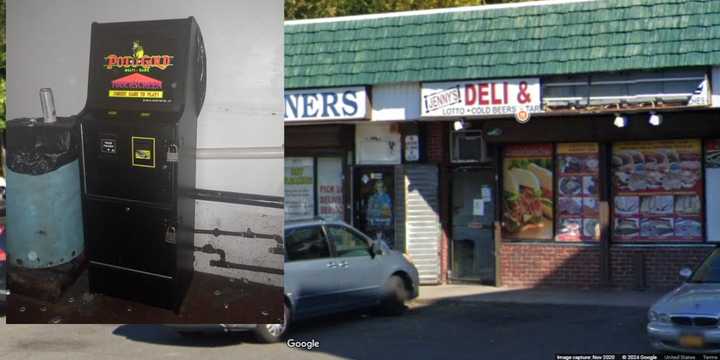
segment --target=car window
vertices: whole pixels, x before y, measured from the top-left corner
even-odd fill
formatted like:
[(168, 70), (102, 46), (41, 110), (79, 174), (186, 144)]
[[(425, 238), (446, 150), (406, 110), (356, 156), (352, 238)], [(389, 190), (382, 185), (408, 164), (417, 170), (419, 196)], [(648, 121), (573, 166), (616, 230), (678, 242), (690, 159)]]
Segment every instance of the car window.
[(287, 230), (285, 236), (285, 241), (287, 261), (307, 260), (325, 258), (330, 256), (328, 244), (323, 234), (321, 226), (313, 226)]
[(720, 283), (720, 249), (716, 249), (711, 255), (706, 258), (706, 259), (694, 274), (690, 281), (690, 282), (701, 283)]
[(369, 246), (365, 238), (364, 238), (347, 228), (340, 226), (327, 226), (326, 229), (329, 241), (333, 243), (335, 247), (337, 257), (347, 257), (370, 256)]

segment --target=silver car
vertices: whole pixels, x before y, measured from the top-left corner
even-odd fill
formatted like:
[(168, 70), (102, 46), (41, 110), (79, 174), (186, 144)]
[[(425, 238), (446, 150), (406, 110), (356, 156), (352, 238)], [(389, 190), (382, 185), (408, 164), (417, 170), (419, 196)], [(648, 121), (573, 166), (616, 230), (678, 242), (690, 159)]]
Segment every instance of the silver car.
[(686, 282), (657, 301), (649, 310), (647, 330), (652, 346), (658, 350), (676, 352), (720, 353), (720, 246), (707, 257), (694, 273), (688, 268), (681, 269), (680, 275), (685, 278)]
[[(382, 241), (374, 241), (354, 228), (342, 222), (318, 220), (285, 223), (285, 260), (284, 275), (285, 315), (283, 324), (221, 324), (226, 331), (252, 330), (260, 342), (278, 342), (284, 335), (290, 322), (349, 310), (377, 306), (384, 314), (399, 315), (406, 309), (405, 302), (418, 296), (419, 275), (409, 256), (391, 249)], [(182, 334), (197, 328), (191, 325), (177, 326)]]

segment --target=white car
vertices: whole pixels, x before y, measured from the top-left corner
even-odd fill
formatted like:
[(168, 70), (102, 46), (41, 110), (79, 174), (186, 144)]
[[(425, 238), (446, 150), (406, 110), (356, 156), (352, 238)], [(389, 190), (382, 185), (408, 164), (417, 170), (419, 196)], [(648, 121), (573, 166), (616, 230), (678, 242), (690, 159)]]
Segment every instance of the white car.
[(720, 247), (717, 247), (702, 263), (695, 272), (688, 268), (681, 269), (680, 275), (687, 281), (657, 301), (648, 311), (648, 318), (647, 331), (652, 347), (662, 351), (696, 353), (720, 353)]

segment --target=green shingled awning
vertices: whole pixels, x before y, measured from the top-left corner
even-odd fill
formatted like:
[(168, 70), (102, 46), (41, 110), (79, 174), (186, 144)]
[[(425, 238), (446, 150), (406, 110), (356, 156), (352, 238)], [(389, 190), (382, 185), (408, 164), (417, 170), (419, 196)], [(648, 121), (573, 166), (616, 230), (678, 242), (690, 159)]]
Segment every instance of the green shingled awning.
[(293, 88), (366, 85), (385, 83), (554, 75), (697, 66), (720, 65), (720, 0), (608, 0), (481, 10), (478, 6), (465, 11), (341, 21), (285, 24), (285, 88)]

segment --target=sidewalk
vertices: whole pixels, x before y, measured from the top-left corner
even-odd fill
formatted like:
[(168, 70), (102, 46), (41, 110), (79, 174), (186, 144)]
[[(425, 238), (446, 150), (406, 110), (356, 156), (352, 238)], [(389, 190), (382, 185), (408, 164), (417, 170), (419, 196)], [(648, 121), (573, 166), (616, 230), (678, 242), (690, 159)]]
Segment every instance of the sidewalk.
[(648, 308), (667, 291), (640, 291), (605, 289), (588, 289), (548, 288), (512, 288), (462, 284), (456, 285), (420, 286), (420, 297), (411, 302), (419, 306), (434, 304), (438, 302), (492, 302), (515, 303), (573, 305), (590, 305), (636, 307)]

